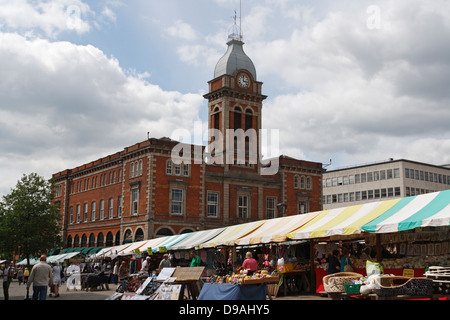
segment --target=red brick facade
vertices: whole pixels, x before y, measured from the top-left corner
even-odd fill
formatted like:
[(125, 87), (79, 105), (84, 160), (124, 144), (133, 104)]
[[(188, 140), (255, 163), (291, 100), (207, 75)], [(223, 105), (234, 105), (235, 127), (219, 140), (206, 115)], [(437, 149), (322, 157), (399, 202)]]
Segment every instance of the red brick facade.
[[(54, 201), (60, 203), (63, 235), (68, 247), (99, 247), (117, 245), (127, 241), (150, 239), (161, 235), (176, 234), (220, 227), (258, 220), (322, 210), (322, 163), (298, 160), (284, 156), (278, 158), (278, 171), (271, 175), (262, 175), (262, 163), (247, 163), (251, 152), (260, 154), (259, 130), (261, 129), (263, 101), (266, 97), (261, 94), (262, 83), (257, 81), (245, 70), (240, 70), (232, 75), (223, 75), (210, 82), (210, 92), (204, 96), (208, 99), (209, 129), (219, 129), (225, 135), (225, 129), (254, 129), (258, 139), (252, 151), (246, 150), (246, 163), (239, 165), (225, 161), (214, 164), (204, 162), (185, 164), (177, 165), (171, 161), (172, 150), (178, 143), (167, 138), (151, 139), (126, 148), (122, 151), (73, 169), (63, 171), (53, 175), (57, 187)], [(246, 88), (238, 88), (237, 77), (245, 73), (252, 83)], [(213, 149), (212, 154), (220, 157), (222, 154)], [(281, 202), (286, 205), (286, 212), (282, 212)], [(226, 142), (222, 147), (226, 153)], [(210, 142), (216, 140), (210, 136)]]

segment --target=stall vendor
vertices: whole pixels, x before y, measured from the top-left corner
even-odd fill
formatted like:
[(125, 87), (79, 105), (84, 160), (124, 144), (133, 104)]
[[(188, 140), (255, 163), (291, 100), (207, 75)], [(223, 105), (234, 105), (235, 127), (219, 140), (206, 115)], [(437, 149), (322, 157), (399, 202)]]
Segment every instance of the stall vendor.
[(251, 252), (247, 252), (246, 254), (246, 258), (243, 263), (242, 267), (248, 271), (248, 275), (251, 275), (258, 270), (258, 264), (256, 260), (252, 257), (252, 253)]
[(195, 251), (194, 251), (190, 253), (192, 254), (191, 255), (192, 259), (190, 267), (196, 267), (200, 266), (202, 262), (201, 263), (201, 259)]

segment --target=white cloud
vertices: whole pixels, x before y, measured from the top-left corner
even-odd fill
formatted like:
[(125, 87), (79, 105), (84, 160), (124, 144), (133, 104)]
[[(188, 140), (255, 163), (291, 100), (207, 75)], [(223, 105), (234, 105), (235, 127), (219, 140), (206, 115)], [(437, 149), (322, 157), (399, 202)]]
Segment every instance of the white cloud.
[(186, 23), (181, 20), (176, 20), (173, 25), (167, 28), (167, 34), (173, 37), (179, 38), (183, 40), (190, 41), (196, 40), (197, 36), (195, 31), (190, 25)]
[[(92, 46), (81, 46), (66, 42), (52, 42), (42, 39), (29, 40), (20, 35), (0, 33), (0, 87), (0, 99), (2, 106), (0, 113), (0, 136), (9, 138), (0, 140), (0, 176), (6, 176), (14, 172), (18, 180), (22, 173), (35, 172), (49, 176), (56, 171), (75, 166), (108, 154), (116, 152), (124, 147), (146, 139), (148, 130), (153, 137), (167, 136), (176, 129), (185, 126), (188, 131), (193, 127), (186, 119), (196, 120), (204, 98), (199, 94), (184, 94), (164, 91), (158, 86), (147, 82), (144, 77), (129, 74), (121, 68), (117, 60), (106, 56), (102, 51)], [(11, 180), (2, 180), (0, 190), (6, 193), (7, 184)]]
[(54, 37), (64, 31), (71, 31), (81, 34), (90, 31), (90, 26), (86, 19), (92, 13), (88, 5), (79, 0), (62, 0), (40, 1), (16, 0), (12, 1), (8, 0), (0, 0), (0, 25), (9, 31), (11, 30), (36, 33), (39, 30), (44, 32), (47, 37)]

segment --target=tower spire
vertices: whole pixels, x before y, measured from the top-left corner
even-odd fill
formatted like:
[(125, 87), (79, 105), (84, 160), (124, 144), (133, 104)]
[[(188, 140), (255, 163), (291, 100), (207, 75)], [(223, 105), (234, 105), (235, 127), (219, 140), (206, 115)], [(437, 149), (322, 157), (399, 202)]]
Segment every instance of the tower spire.
[(233, 15), (234, 22), (234, 26), (233, 24), (232, 29), (229, 33), (229, 37), (228, 35), (229, 40), (237, 40), (242, 42), (243, 41), (242, 24), (242, 0), (240, 1), (240, 5), (239, 24), (238, 21), (237, 10), (234, 11), (234, 17)]

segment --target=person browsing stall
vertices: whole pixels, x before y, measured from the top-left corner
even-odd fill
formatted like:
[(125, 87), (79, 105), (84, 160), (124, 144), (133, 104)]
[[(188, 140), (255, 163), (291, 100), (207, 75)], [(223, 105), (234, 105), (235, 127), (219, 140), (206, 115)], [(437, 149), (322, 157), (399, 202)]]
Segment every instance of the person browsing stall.
[(258, 263), (257, 262), (253, 257), (251, 252), (247, 252), (246, 254), (246, 258), (243, 263), (242, 267), (247, 270), (249, 275), (250, 275), (257, 271), (258, 267)]

